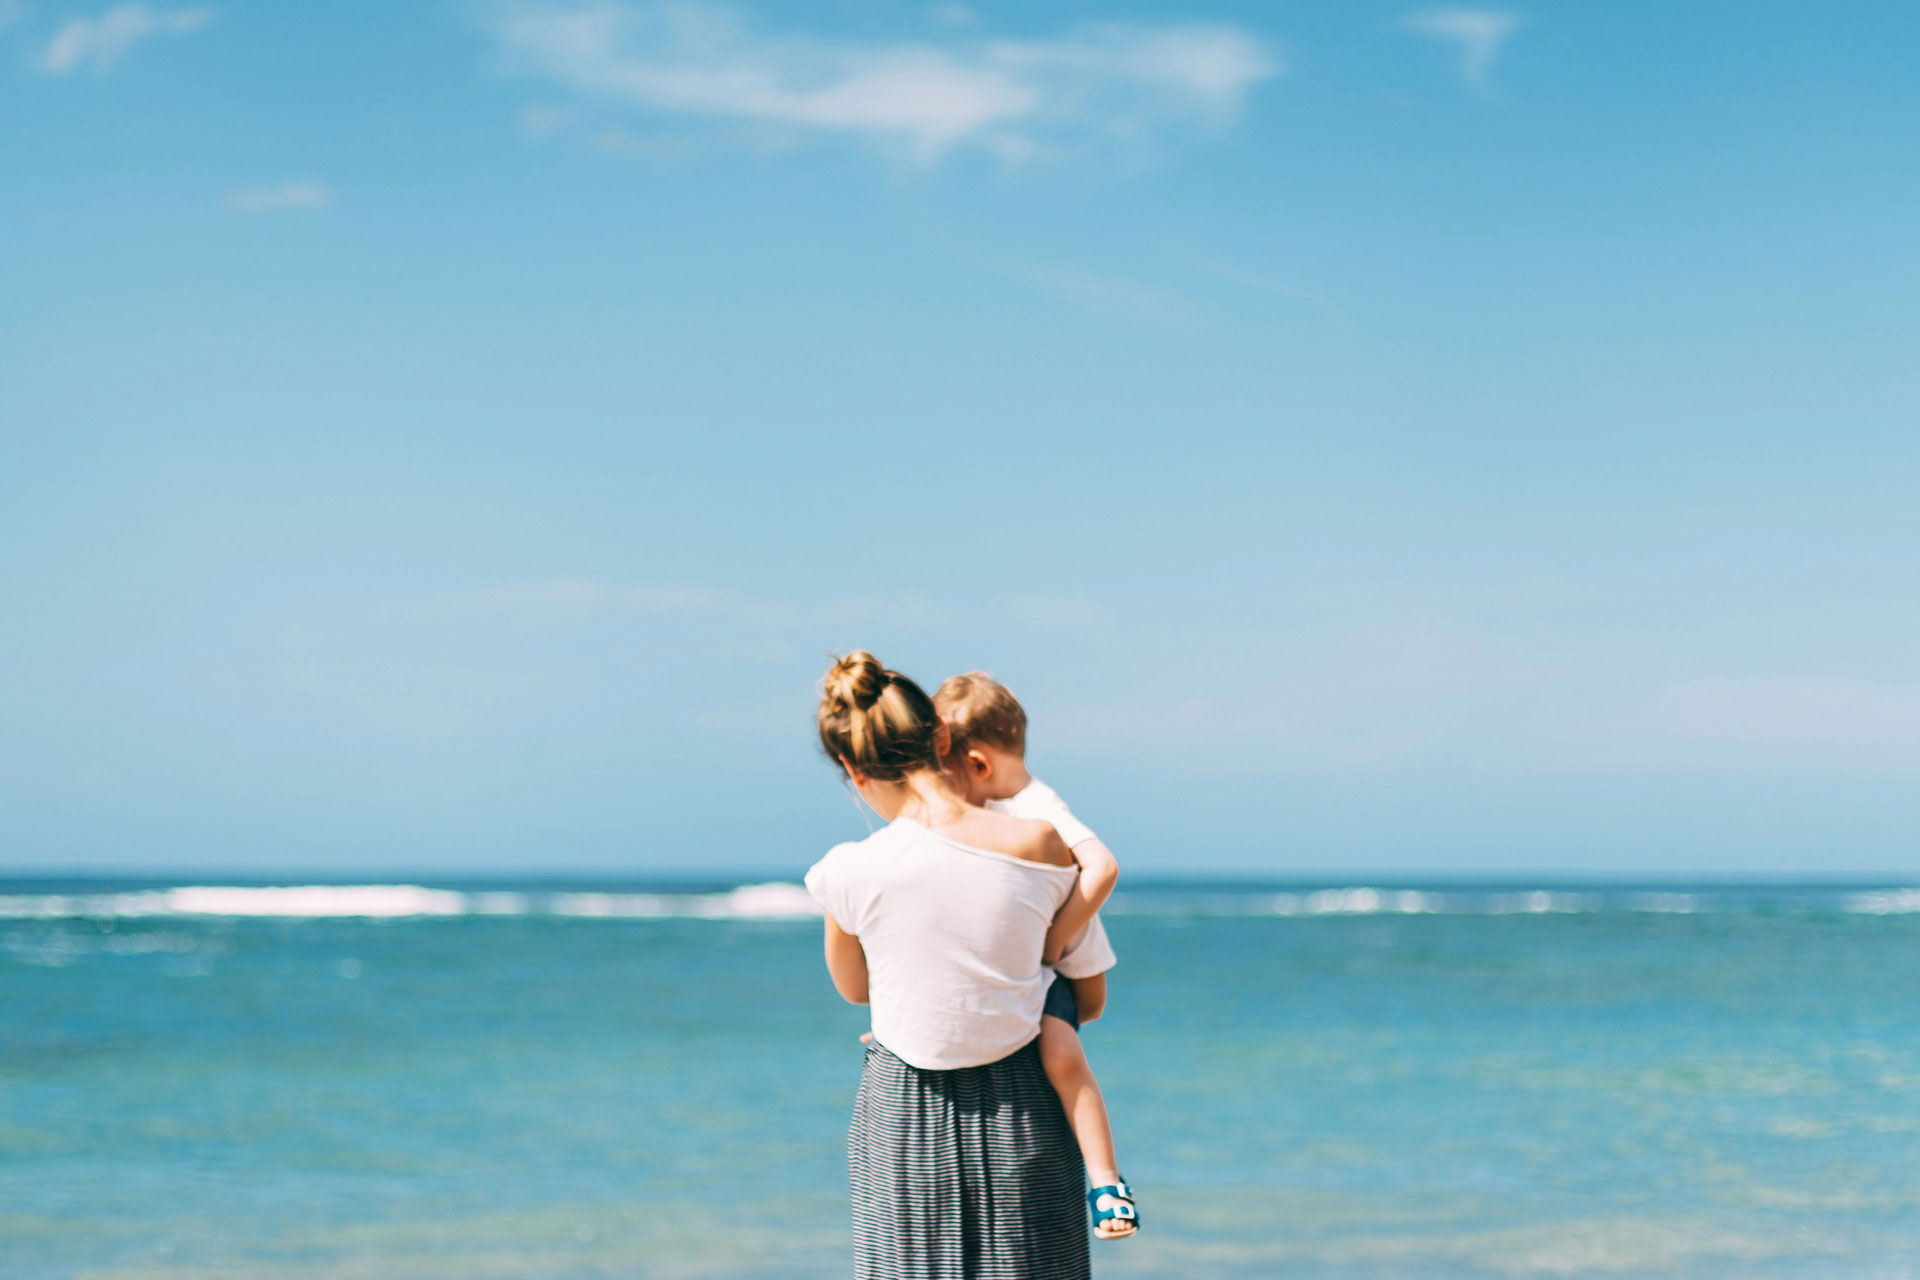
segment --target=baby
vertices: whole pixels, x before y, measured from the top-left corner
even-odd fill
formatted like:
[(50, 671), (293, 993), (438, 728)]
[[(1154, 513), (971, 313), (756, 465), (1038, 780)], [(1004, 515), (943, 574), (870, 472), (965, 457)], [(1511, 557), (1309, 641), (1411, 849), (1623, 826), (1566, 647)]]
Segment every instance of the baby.
[[(1077, 1034), (1080, 1023), (1099, 1018), (1106, 1000), (1105, 971), (1077, 977), (1076, 951), (1089, 950), (1112, 963), (1097, 914), (1117, 883), (1118, 865), (1110, 851), (1068, 808), (1055, 792), (1028, 772), (1024, 760), (1027, 715), (1010, 691), (980, 671), (946, 679), (934, 696), (935, 708), (950, 731), (951, 747), (941, 764), (968, 802), (1014, 816), (1051, 822), (1080, 867), (1076, 888), (1059, 910), (1046, 936), (1043, 961), (1058, 968), (1047, 995), (1039, 1039), (1043, 1068), (1061, 1100), (1094, 1186), (1088, 1197), (1098, 1239), (1117, 1239), (1135, 1234), (1140, 1223), (1131, 1190), (1119, 1175), (1108, 1111)], [(1095, 947), (1084, 946), (1100, 930)]]

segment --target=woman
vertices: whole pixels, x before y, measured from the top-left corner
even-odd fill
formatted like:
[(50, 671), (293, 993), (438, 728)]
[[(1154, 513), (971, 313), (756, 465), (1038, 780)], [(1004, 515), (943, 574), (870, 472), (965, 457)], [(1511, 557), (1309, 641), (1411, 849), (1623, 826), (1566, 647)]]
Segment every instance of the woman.
[(849, 1135), (856, 1280), (1086, 1280), (1090, 1273), (1082, 1193), (1086, 1173), (1062, 1108), (1041, 1067), (1036, 1040), (1049, 977), (1040, 959), (1047, 927), (1076, 880), (1071, 853), (1050, 824), (971, 808), (959, 796), (938, 767), (945, 733), (925, 692), (866, 652), (838, 660), (827, 676), (818, 716), (820, 742), (868, 804), (890, 824), (867, 839), (834, 847), (806, 876), (807, 888), (826, 910), (826, 959), (835, 986), (848, 1001), (872, 1007), (872, 1032)]

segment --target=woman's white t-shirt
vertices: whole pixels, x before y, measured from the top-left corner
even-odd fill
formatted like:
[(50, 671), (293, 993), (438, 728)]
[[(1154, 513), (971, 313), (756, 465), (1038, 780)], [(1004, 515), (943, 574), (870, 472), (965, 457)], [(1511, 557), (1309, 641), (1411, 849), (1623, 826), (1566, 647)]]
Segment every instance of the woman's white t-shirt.
[[(1036, 863), (954, 842), (912, 820), (901, 817), (863, 840), (834, 846), (805, 876), (806, 888), (843, 930), (858, 937), (867, 959), (872, 1030), (875, 1040), (915, 1068), (943, 1070), (995, 1063), (1037, 1036), (1046, 994), (1054, 972), (1040, 963), (1046, 929), (1075, 884), (1077, 867)], [(1056, 968), (1067, 977), (1087, 977), (1107, 970), (1115, 961), (1103, 933), (1082, 936)]]

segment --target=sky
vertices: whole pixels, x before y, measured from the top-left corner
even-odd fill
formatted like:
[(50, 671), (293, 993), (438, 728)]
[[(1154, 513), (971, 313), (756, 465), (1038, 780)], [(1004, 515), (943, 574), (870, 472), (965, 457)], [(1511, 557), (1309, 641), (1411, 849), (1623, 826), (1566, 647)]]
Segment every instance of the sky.
[(430, 0), (402, 5), (0, 3), (0, 872), (221, 870), (263, 876), (486, 872), (791, 875), (865, 826), (812, 738), (813, 700), (830, 654), (861, 646), (926, 683), (979, 667), (1008, 682), (1031, 713), (1030, 765), (1140, 874), (1470, 877), (1913, 875), (1920, 853), (1920, 8), (1906, 4), (1562, 3), (1491, 9), (1395, 3), (692, 3)]

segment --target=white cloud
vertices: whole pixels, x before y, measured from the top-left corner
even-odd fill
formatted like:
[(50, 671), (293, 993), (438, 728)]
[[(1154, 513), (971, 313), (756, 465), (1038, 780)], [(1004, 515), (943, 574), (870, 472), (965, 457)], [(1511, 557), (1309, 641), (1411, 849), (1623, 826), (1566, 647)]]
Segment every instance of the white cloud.
[(1460, 58), (1460, 73), (1467, 82), (1477, 88), (1484, 88), (1490, 73), (1506, 42), (1525, 20), (1523, 15), (1510, 11), (1470, 8), (1435, 8), (1416, 11), (1401, 19), (1404, 28), (1454, 45)]
[(1022, 69), (1078, 74), (1093, 81), (1152, 86), (1191, 105), (1226, 111), (1236, 110), (1251, 85), (1278, 73), (1279, 67), (1256, 40), (1235, 28), (1216, 26), (1148, 28), (1103, 26), (1086, 28), (1066, 38), (1049, 42), (1003, 43), (990, 47), (990, 57), (997, 63)]
[(204, 7), (160, 11), (138, 2), (114, 7), (97, 18), (72, 19), (58, 30), (40, 58), (40, 69), (49, 74), (66, 74), (86, 65), (98, 74), (110, 70), (139, 42), (155, 34), (181, 34), (201, 28), (212, 20), (214, 10)]
[(976, 145), (1013, 160), (1031, 153), (1039, 136), (1107, 129), (1138, 132), (1147, 125), (1178, 118), (1230, 119), (1254, 85), (1279, 73), (1278, 61), (1255, 37), (1231, 25), (1083, 26), (1049, 41), (1000, 41), (953, 37), (946, 43), (860, 44), (762, 35), (724, 9), (704, 4), (619, 4), (604, 1), (575, 7), (520, 3), (501, 11), (493, 26), (512, 66), (582, 94), (661, 112), (868, 139), (930, 161), (961, 145)]
[(235, 212), (250, 213), (299, 212), (327, 208), (333, 201), (333, 192), (318, 182), (302, 180), (276, 185), (240, 189), (229, 194), (226, 205)]

